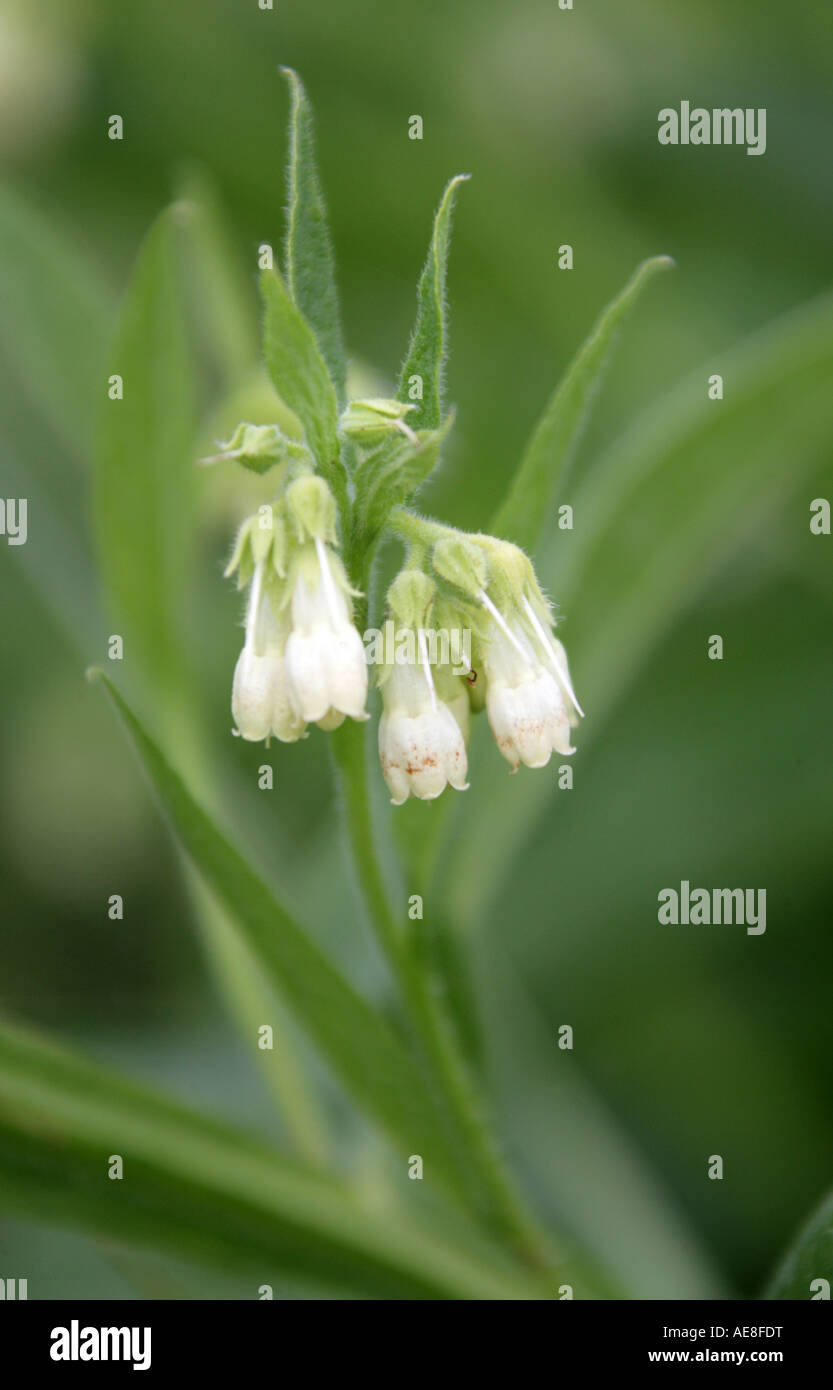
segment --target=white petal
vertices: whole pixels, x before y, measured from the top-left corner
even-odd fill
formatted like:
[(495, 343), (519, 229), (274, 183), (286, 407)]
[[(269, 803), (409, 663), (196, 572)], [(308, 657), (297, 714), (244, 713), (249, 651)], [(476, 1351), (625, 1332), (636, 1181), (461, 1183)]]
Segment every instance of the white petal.
[(467, 766), (466, 750), (459, 728), (450, 710), (439, 702), (437, 710), (414, 717), (401, 714), (384, 714), (380, 726), (379, 746), (383, 772), (396, 804), (401, 804), (409, 792), (422, 799), (433, 799), (440, 795), (449, 782), (457, 789), (465, 789)]
[(239, 656), (234, 672), (231, 707), (236, 728), (241, 737), (249, 741), (261, 741), (269, 736), (272, 718), (272, 684), (274, 669), (274, 659), (270, 657), (259, 657), (248, 647), (244, 647)]
[(293, 630), (287, 641), (285, 652), (285, 666), (288, 692), (291, 706), (297, 717), (307, 722), (315, 722), (325, 716), (332, 704), (329, 689), (329, 671), (327, 655), (328, 632), (318, 630), (309, 635)]
[(330, 700), (333, 708), (355, 719), (366, 718), (365, 709), (368, 681), (365, 649), (358, 631), (352, 624), (344, 624), (330, 639), (327, 650)]
[(515, 687), (494, 682), (487, 690), (487, 709), (490, 725), (501, 753), (515, 768), (521, 762), (532, 768), (543, 767), (548, 763), (553, 749), (565, 754), (571, 753), (568, 718), (559, 686), (549, 671), (539, 668), (537, 675)]
[(379, 727), (379, 752), (382, 771), (394, 805), (401, 805), (406, 801), (410, 793), (409, 778), (402, 764), (398, 749), (394, 746), (390, 732), (391, 716), (383, 712)]
[(305, 722), (295, 712), (291, 703), (284, 659), (275, 662), (272, 681), (271, 724), (273, 734), (282, 742), (296, 742), (305, 735)]

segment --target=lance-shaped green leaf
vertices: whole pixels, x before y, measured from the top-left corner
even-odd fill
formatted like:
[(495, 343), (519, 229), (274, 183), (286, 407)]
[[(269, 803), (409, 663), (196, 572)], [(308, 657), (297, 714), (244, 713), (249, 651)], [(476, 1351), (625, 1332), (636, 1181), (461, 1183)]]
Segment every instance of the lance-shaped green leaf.
[(172, 207), (157, 220), (143, 244), (126, 298), (116, 339), (110, 351), (108, 376), (120, 376), (123, 395), (107, 398), (102, 380), (103, 420), (95, 461), (94, 494), (95, 533), (103, 580), (125, 647), (125, 658), (158, 688), (169, 691), (181, 688), (181, 606), (187, 566), (187, 538), (195, 477), (191, 452), (193, 428), (193, 363), (189, 347), (177, 246), (178, 214)]
[(618, 329), (648, 283), (658, 271), (671, 267), (675, 262), (663, 256), (643, 262), (617, 298), (606, 308), (554, 393), (533, 432), (506, 497), (492, 520), (490, 531), (512, 540), (529, 551), (533, 551), (551, 514), (553, 503), (575, 451)]
[(264, 352), (267, 369), (274, 386), (283, 401), (295, 413), (303, 428), (307, 442), (322, 472), (339, 494), (343, 496), (345, 480), (340, 458), (337, 430), (338, 411), (334, 388), (313, 332), (277, 270), (263, 270), (260, 281), (264, 307)]
[(429, 1087), (421, 1066), (380, 1016), (354, 990), (300, 926), (282, 908), (269, 889), (204, 812), (108, 678), (99, 672), (163, 807), (185, 851), (238, 927), (254, 957), (355, 1099), (382, 1125), (402, 1155), (422, 1153), (428, 1171), (474, 1205), (488, 1206), (488, 1198), (479, 1192), (477, 1178), (467, 1168), (453, 1118)]
[(309, 101), (299, 77), (290, 67), (281, 69), (290, 84), (291, 106), (289, 127), (288, 200), (285, 246), (285, 267), (289, 290), (300, 311), (312, 329), (331, 377), (339, 403), (344, 401), (346, 369), (335, 268), (325, 203), (316, 167), (312, 113)]
[(829, 1193), (799, 1232), (794, 1242), (780, 1262), (764, 1296), (769, 1299), (794, 1300), (822, 1300), (830, 1297), (830, 1288), (833, 1283), (833, 1193)]
[[(580, 749), (594, 736), (653, 648), (721, 562), (743, 545), (756, 518), (782, 503), (828, 458), (833, 424), (833, 296), (827, 294), (774, 322), (733, 348), (719, 364), (727, 390), (718, 410), (702, 388), (715, 364), (705, 364), (641, 414), (588, 471), (575, 498), (583, 520), (568, 548), (554, 541), (539, 555), (538, 570), (569, 620), (568, 649), (576, 686), (588, 716), (575, 735)], [(471, 923), (485, 920), (488, 900), (513, 865), (534, 824), (542, 822), (553, 790), (552, 779), (530, 777), (523, 801), (507, 820), (499, 783), (504, 775), (491, 757), (476, 772), (488, 789), (468, 811), (465, 844), (456, 844), (449, 830), (436, 847), (451, 856), (455, 871), (446, 877), (448, 910)]]
[(415, 402), (417, 406), (411, 421), (414, 429), (436, 429), (442, 420), (445, 363), (448, 349), (447, 335), (446, 280), (453, 204), (459, 184), (468, 179), (469, 175), (456, 175), (447, 185), (435, 216), (432, 238), (427, 259), (418, 283), (417, 296), (417, 316), (406, 358), (401, 371), (398, 398), (403, 401), (412, 401), (411, 386), (413, 377), (420, 377), (423, 397)]
[(392, 507), (410, 500), (437, 464), (441, 448), (453, 425), (452, 411), (438, 429), (420, 431), (411, 438), (401, 435), (392, 440), (388, 438), (361, 458), (355, 472), (356, 494), (356, 523), (366, 544), (371, 542), (385, 523)]
[[(288, 1277), (312, 1281), (323, 1290), (379, 1297), (455, 1299), (534, 1299), (542, 1296), (541, 1288), (502, 1253), (456, 1224), (453, 1232), (364, 1204), (342, 1183), (269, 1150), (263, 1144), (20, 1029), (0, 1026), (0, 1208), (79, 1228), (91, 1234), (251, 1277), (253, 1299), (260, 1285)], [(107, 1181), (108, 1166), (114, 1153), (123, 1159), (123, 1181)]]

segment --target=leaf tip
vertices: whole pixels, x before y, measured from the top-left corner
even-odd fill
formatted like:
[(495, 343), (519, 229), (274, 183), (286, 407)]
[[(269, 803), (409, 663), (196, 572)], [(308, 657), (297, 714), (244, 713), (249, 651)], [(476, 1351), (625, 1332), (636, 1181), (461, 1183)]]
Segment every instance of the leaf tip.
[(677, 268), (677, 262), (673, 257), (667, 254), (662, 254), (648, 258), (640, 264), (637, 270), (637, 275), (640, 276), (646, 275), (650, 276), (659, 271), (663, 271), (672, 270)]
[(293, 103), (296, 107), (306, 94), (300, 77), (295, 69), (287, 65), (279, 65), (278, 70), (280, 75), (285, 78), (289, 86)]
[(174, 225), (180, 227), (189, 227), (198, 218), (200, 210), (196, 201), (192, 197), (184, 196), (173, 201), (168, 208), (168, 213)]

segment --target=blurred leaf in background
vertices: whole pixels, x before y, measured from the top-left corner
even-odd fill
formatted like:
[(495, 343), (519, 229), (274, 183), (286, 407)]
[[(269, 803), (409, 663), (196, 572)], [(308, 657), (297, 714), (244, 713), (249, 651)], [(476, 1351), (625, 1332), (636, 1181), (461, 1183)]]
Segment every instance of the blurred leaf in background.
[[(471, 967), (504, 1141), (539, 1206), (645, 1296), (755, 1295), (833, 1180), (831, 1040), (831, 538), (809, 534), (809, 500), (833, 493), (830, 404), (831, 67), (824, 0), (798, 0), (790, 7), (603, 0), (562, 13), (547, 0), (383, 6), (376, 0), (260, 11), (225, 0), (151, 0), (118, 10), (97, 0), (29, 1), (0, 11), (0, 436), (4, 496), (29, 497), (28, 544), (0, 549), (7, 628), (0, 652), (4, 1014), (58, 1029), (104, 1061), (271, 1135), (266, 1089), (230, 1026), (192, 924), (193, 906), (129, 754), (82, 680), (87, 661), (104, 662), (109, 626), (95, 581), (90, 525), (94, 444), (117, 340), (117, 305), (148, 228), (173, 197), (192, 210), (182, 279), (203, 322), (193, 401), (177, 396), (176, 451), (196, 459), (243, 418), (275, 419), (274, 393), (255, 366), (257, 246), (280, 241), (286, 93), (276, 66), (292, 64), (315, 100), (318, 151), (339, 267), (348, 353), (392, 393), (413, 315), (413, 281), (423, 263), (427, 213), (456, 169), (473, 173), (458, 212), (449, 284), (454, 348), (446, 385), (457, 419), (446, 465), (424, 496), (430, 511), (470, 528), (490, 523), (542, 407), (598, 315), (644, 258), (667, 251), (679, 268), (647, 293), (628, 322), (559, 500), (574, 507), (574, 530), (554, 532), (539, 556), (541, 577), (560, 606), (585, 719), (569, 793), (542, 774), (513, 778), (475, 739), (470, 792), (433, 838), (441, 852), (425, 899)], [(323, 948), (370, 1000), (386, 1002), (386, 980), (362, 919), (337, 832), (324, 739), (278, 750), (275, 796), (255, 792), (260, 751), (229, 739), (228, 687), (239, 643), (239, 601), (221, 578), (234, 525), (262, 494), (208, 471), (170, 481), (193, 490), (198, 524), (182, 600), (205, 756), (217, 773), (213, 793), (273, 888), (286, 889)], [(0, 1230), (2, 1249), (46, 1291), (117, 1297), (143, 1290), (249, 1296), (248, 1285), (194, 1272), (21, 1221)], [(756, 160), (733, 148), (662, 149), (656, 141), (656, 111), (675, 99), (768, 108), (768, 151)], [(732, 927), (668, 930), (656, 922), (657, 891), (682, 880), (767, 887), (768, 932), (757, 940)], [(352, 1173), (371, 1190), (382, 1162), (373, 1139), (299, 1045)], [(161, 357), (134, 365), (165, 393), (182, 377), (172, 294), (150, 306)], [(136, 418), (130, 443), (162, 467), (167, 449)], [(801, 1245), (777, 1287), (806, 1298)], [(130, 902), (123, 924), (106, 918), (111, 892)], [(708, 402), (706, 377), (722, 372), (726, 399)], [(712, 1152), (726, 1157), (722, 1184), (705, 1176)], [(724, 635), (724, 661), (706, 658), (711, 633)], [(145, 253), (168, 261), (159, 223)], [(572, 244), (575, 270), (558, 270), (557, 247)], [(112, 112), (124, 116), (124, 141), (106, 138)], [(558, 1049), (561, 1024), (574, 1028), (574, 1051)], [(407, 139), (411, 114), (423, 115), (423, 140)], [(143, 513), (125, 494), (122, 525)], [(404, 1277), (392, 1251), (387, 1277)]]

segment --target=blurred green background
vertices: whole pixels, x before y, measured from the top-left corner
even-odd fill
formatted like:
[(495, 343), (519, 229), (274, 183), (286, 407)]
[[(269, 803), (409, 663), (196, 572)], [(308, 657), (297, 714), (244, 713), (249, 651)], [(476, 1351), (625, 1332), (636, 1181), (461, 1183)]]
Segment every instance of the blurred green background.
[[(448, 390), (459, 412), (447, 464), (422, 501), (431, 511), (470, 530), (487, 525), (542, 404), (598, 313), (644, 256), (668, 252), (679, 267), (649, 289), (609, 373), (564, 500), (577, 501), (595, 458), (681, 379), (721, 370), (728, 347), (831, 285), (831, 30), (824, 0), (776, 3), (580, 0), (566, 13), (552, 0), (281, 4), (261, 12), (255, 0), (145, 0), (135, 3), (0, 3), (0, 151), (5, 181), (90, 261), (92, 312), (109, 327), (146, 227), (197, 168), (215, 192), (254, 327), (256, 246), (281, 237), (287, 99), (277, 64), (294, 65), (313, 100), (351, 354), (391, 379), (404, 351), (433, 208), (449, 175), (472, 172), (458, 202), (450, 276), (452, 354)], [(465, 943), (477, 976), (493, 1091), (507, 1151), (539, 1204), (633, 1281), (644, 1296), (755, 1295), (793, 1229), (833, 1181), (833, 882), (831, 878), (831, 543), (808, 532), (808, 500), (833, 494), (830, 452), (793, 486), (788, 448), (778, 494), (751, 489), (738, 515), (715, 526), (684, 598), (611, 689), (593, 671), (594, 638), (575, 594), (562, 630), (587, 718), (577, 737), (574, 790), (557, 795), (553, 770), (509, 779), (486, 738), (475, 740), (471, 789), (442, 829), (448, 844), (431, 904)], [(10, 316), (0, 358), (3, 495), (29, 497), (28, 545), (0, 548), (6, 631), (0, 650), (2, 1007), (219, 1113), (269, 1127), (269, 1102), (216, 994), (199, 948), (172, 845), (102, 697), (83, 683), (84, 665), (105, 659), (108, 616), (97, 607), (88, 517), (89, 440), (109, 361), (91, 375), (74, 440), (57, 425), (65, 388), (47, 373), (32, 387), (9, 344), (26, 330)], [(274, 750), (275, 793), (255, 790), (262, 751), (229, 738), (228, 690), (239, 641), (239, 601), (220, 574), (241, 505), (233, 478), (200, 480), (200, 526), (189, 605), (205, 732), (223, 783), (226, 819), (364, 990), (382, 996), (385, 980), (357, 908), (335, 821), (325, 738)], [(252, 1295), (233, 1283), (137, 1263), (129, 1253), (19, 1221), (0, 1225), (1, 1274), (29, 1276), (30, 1297), (129, 1297), (139, 1290)], [(705, 885), (767, 888), (768, 932), (755, 939), (738, 927), (673, 929), (657, 924), (657, 892), (686, 878)], [(661, 148), (656, 139), (658, 109), (680, 103), (767, 108), (767, 154), (753, 159), (737, 148)], [(343, 1164), (362, 1172), (371, 1140), (328, 1091)], [(557, 544), (540, 575), (559, 600)], [(210, 442), (211, 372), (206, 372), (201, 440)], [(724, 662), (705, 659), (709, 634), (724, 635)], [(124, 895), (125, 921), (107, 920), (107, 897)], [(575, 270), (557, 270), (557, 246), (572, 243)], [(125, 140), (107, 139), (107, 116), (124, 116)], [(707, 1158), (724, 1155), (725, 1180), (708, 1181)], [(558, 1027), (574, 1028), (575, 1050), (558, 1050)], [(408, 140), (408, 118), (423, 116), (424, 140)]]

